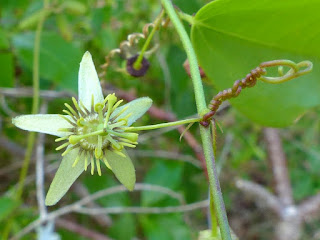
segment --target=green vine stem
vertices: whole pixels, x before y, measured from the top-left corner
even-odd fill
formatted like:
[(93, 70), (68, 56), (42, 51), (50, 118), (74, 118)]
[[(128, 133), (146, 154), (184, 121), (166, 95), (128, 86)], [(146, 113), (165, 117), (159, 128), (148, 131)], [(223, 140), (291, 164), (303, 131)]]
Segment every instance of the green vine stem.
[(165, 123), (163, 123), (151, 125), (136, 127), (132, 127), (124, 128), (124, 130), (131, 131), (151, 130), (167, 127), (169, 127), (181, 125), (191, 123), (199, 122), (203, 119), (201, 118), (190, 118), (192, 119), (188, 119), (177, 121)]
[(144, 44), (140, 53), (137, 59), (133, 65), (134, 68), (138, 70), (139, 69), (141, 68), (141, 63), (143, 59), (144, 55), (144, 54), (147, 50), (152, 39), (155, 33), (158, 29), (161, 23), (162, 19), (164, 16), (165, 12), (163, 11), (162, 10), (160, 14), (155, 21), (154, 28), (153, 26), (152, 30)]
[[(43, 26), (46, 16), (47, 16), (46, 11), (43, 11), (36, 28), (34, 45), (33, 58), (33, 95), (32, 110), (32, 114), (38, 113), (39, 107), (39, 69), (40, 47), (40, 43)], [(19, 203), (21, 199), (23, 192), (25, 181), (29, 167), (34, 145), (36, 136), (35, 132), (30, 132), (27, 139), (27, 147), (20, 174), (19, 178), (18, 187), (15, 193), (14, 197), (17, 203)], [(6, 226), (2, 235), (2, 239), (8, 239), (13, 221), (13, 215), (11, 215), (7, 221)], [(49, 9), (49, 0), (44, 0), (43, 9)]]
[[(231, 240), (230, 230), (228, 221), (222, 196), (219, 182), (217, 173), (216, 171), (215, 162), (212, 145), (211, 133), (210, 129), (200, 125), (200, 131), (207, 168), (210, 187), (212, 193), (215, 210), (217, 217), (218, 223), (220, 227), (221, 235), (223, 240)], [(197, 108), (199, 116), (203, 116), (208, 110), (206, 104), (205, 98), (196, 56), (189, 37), (180, 20), (174, 9), (170, 0), (161, 0), (163, 6), (171, 20), (177, 31), (184, 47), (185, 48), (190, 65), (190, 71), (194, 89)]]

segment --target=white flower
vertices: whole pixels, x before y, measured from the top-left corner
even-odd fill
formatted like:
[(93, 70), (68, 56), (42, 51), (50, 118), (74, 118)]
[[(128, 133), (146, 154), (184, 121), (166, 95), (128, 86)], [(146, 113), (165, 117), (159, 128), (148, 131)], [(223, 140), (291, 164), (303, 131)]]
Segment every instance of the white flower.
[(46, 205), (54, 205), (60, 200), (83, 171), (91, 164), (91, 173), (93, 174), (96, 165), (99, 176), (101, 174), (100, 161), (103, 161), (107, 167), (111, 169), (120, 182), (130, 190), (133, 190), (135, 182), (135, 170), (130, 158), (123, 147), (135, 147), (137, 143), (138, 134), (131, 132), (129, 126), (144, 114), (150, 107), (152, 103), (151, 99), (147, 97), (137, 99), (120, 107), (119, 106), (122, 100), (118, 101), (114, 94), (110, 94), (104, 99), (101, 87), (90, 53), (86, 52), (83, 57), (80, 66), (78, 82), (78, 89), (79, 99), (77, 102), (73, 97), (74, 108), (65, 103), (67, 110), (62, 111), (68, 115), (50, 114), (46, 114), (24, 115), (16, 117), (12, 121), (14, 125), (24, 130), (33, 131), (54, 135), (60, 137), (55, 141), (67, 141), (57, 148), (57, 150), (65, 148), (62, 161), (51, 184), (45, 200)]

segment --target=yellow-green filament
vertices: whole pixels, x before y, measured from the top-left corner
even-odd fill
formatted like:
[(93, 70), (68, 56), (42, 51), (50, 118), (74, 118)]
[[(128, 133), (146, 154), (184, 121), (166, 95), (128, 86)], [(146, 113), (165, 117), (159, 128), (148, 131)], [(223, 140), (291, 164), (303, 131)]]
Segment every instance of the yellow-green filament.
[(112, 151), (122, 157), (126, 157), (127, 156), (123, 153), (119, 151), (116, 150)]
[(95, 174), (94, 173), (94, 167), (95, 169), (94, 164), (94, 157), (93, 156), (89, 157), (92, 159), (90, 159), (91, 163), (91, 175)]
[(74, 112), (74, 110), (69, 104), (65, 103), (64, 105), (68, 108), (71, 113), (78, 118), (80, 117), (78, 114), (78, 112), (77, 114), (75, 110)]
[(63, 137), (55, 139), (55, 142), (64, 141), (62, 140), (66, 140), (70, 137), (68, 136), (66, 136), (64, 137)]
[(98, 159), (96, 158), (97, 171), (99, 176), (101, 176), (101, 172), (100, 163), (100, 159)]
[(72, 96), (72, 100), (75, 107), (82, 116), (86, 115), (85, 114), (79, 106), (76, 99), (73, 97)]
[(63, 144), (56, 148), (57, 152), (58, 151), (68, 146), (70, 144), (67, 142)]
[(112, 169), (108, 162), (106, 158), (104, 156), (103, 160), (107, 168), (108, 167), (111, 171)]
[(63, 115), (58, 115), (61, 117), (69, 123), (74, 126), (76, 126), (74, 122), (73, 122), (65, 116)]
[(87, 153), (85, 156), (84, 166), (84, 170), (87, 171), (88, 159)]
[(73, 167), (75, 167), (78, 162), (79, 162), (80, 158), (80, 154), (78, 154), (72, 166)]
[(96, 148), (95, 149), (95, 155), (96, 159), (100, 159), (102, 156), (103, 155), (102, 150), (102, 136), (99, 135), (98, 138), (98, 143)]

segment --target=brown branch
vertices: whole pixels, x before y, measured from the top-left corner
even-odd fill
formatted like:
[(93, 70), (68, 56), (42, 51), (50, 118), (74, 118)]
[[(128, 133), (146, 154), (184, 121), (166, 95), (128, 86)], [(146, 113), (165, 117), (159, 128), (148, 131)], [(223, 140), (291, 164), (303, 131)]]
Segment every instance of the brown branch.
[(274, 177), (275, 190), (282, 204), (286, 206), (294, 205), (292, 194), (292, 187), (291, 187), (286, 159), (278, 129), (272, 128), (264, 128), (264, 135), (267, 145), (267, 149), (271, 167)]
[(236, 185), (238, 189), (239, 189), (246, 194), (252, 197), (252, 198), (255, 202), (259, 203), (260, 206), (264, 206), (269, 209), (271, 210), (279, 216), (281, 213), (281, 207), (282, 205), (278, 198), (271, 193), (262, 186), (253, 182), (240, 179), (236, 181)]
[[(84, 187), (81, 183), (75, 182), (72, 188), (81, 199), (90, 195), (89, 191)], [(101, 216), (96, 215), (98, 216), (93, 216), (93, 218), (100, 226), (105, 227), (110, 226), (112, 223), (112, 219), (107, 215), (99, 215)], [(101, 207), (93, 201), (86, 204), (90, 207), (94, 208)]]
[(56, 219), (56, 222), (55, 220), (57, 227), (59, 227), (65, 229), (78, 234), (84, 237), (95, 240), (112, 240), (112, 239), (102, 234), (84, 227), (84, 226), (77, 223), (72, 222), (72, 221), (61, 219)]
[[(32, 97), (33, 95), (33, 89), (28, 87), (24, 87), (22, 88), (0, 88), (0, 95), (11, 97), (17, 97), (15, 98), (26, 97)], [(49, 100), (51, 99), (62, 98), (66, 98), (75, 96), (76, 95), (72, 93), (67, 91), (63, 91), (45, 90), (40, 90), (39, 96), (42, 98)]]
[(300, 214), (304, 219), (305, 221), (309, 221), (315, 216), (319, 216), (320, 214), (320, 193), (318, 193), (318, 194), (305, 200), (298, 206), (298, 210)]

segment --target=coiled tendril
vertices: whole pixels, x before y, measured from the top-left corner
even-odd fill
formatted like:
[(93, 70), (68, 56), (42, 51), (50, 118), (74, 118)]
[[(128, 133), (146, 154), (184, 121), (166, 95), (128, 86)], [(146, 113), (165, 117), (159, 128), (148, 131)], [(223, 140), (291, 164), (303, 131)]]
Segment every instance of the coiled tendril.
[[(263, 81), (269, 83), (275, 84), (284, 82), (311, 72), (313, 66), (312, 62), (308, 61), (303, 61), (298, 63), (288, 60), (275, 60), (262, 63), (248, 74), (243, 79), (235, 81), (232, 88), (226, 89), (216, 94), (210, 102), (208, 107), (210, 111), (204, 115), (202, 120), (200, 124), (206, 127), (210, 125), (210, 119), (214, 116), (222, 102), (228, 99), (232, 98), (237, 97), (244, 88), (256, 86), (255, 85), (258, 79)], [(275, 77), (271, 77), (265, 76), (267, 73), (266, 67), (278, 67), (279, 76)], [(284, 75), (283, 71), (283, 67), (286, 66), (290, 68)]]

